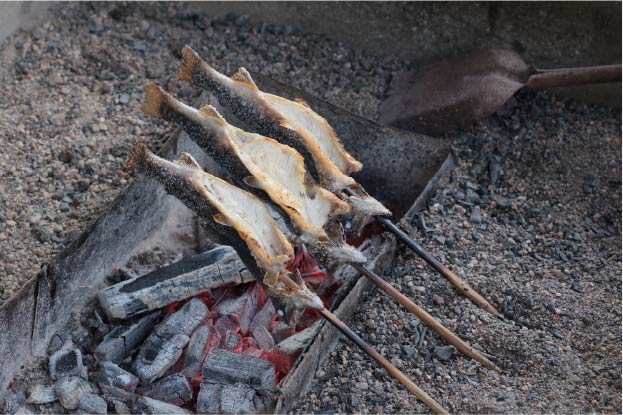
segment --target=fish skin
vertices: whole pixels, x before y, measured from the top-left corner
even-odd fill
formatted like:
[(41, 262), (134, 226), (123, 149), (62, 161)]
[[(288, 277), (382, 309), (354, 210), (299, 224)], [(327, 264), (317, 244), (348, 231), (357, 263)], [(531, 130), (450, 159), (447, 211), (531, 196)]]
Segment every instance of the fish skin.
[[(197, 163), (189, 154), (184, 153), (178, 162), (171, 162), (154, 155), (144, 144), (136, 143), (131, 149), (127, 164), (130, 172), (139, 173), (155, 179), (162, 184), (167, 192), (175, 196), (187, 206), (205, 219), (211, 236), (218, 242), (232, 246), (237, 252), (247, 268), (278, 304), (287, 304), (285, 316), (291, 322), (308, 307), (317, 308), (322, 301), (302, 283), (299, 292), (292, 292), (277, 285), (277, 278), (280, 273), (291, 275), (286, 269), (286, 264), (291, 261), (294, 251), (262, 202), (250, 194), (196, 167)], [(267, 247), (264, 235), (252, 234), (254, 230), (244, 226), (232, 219), (231, 214), (226, 205), (220, 205), (216, 197), (209, 192), (208, 184), (226, 187), (234, 195), (246, 198), (254, 204), (255, 219), (265, 220), (274, 236)], [(229, 226), (220, 224), (212, 219), (221, 214)]]
[[(371, 199), (366, 204), (356, 199), (358, 209), (366, 209), (354, 212), (353, 223), (364, 224), (370, 216), (390, 216), (391, 212), (367, 193), (353, 178), (348, 176), (337, 167), (317, 144), (309, 143), (314, 139), (296, 127), (290, 124), (289, 120), (268, 101), (277, 100), (288, 101), (293, 105), (304, 105), (313, 116), (322, 118), (304, 103), (291, 101), (260, 91), (245, 70), (241, 68), (237, 74), (230, 78), (217, 71), (204, 61), (187, 45), (183, 50), (182, 64), (178, 72), (178, 76), (198, 87), (210, 91), (222, 105), (226, 107), (252, 129), (266, 136), (271, 137), (296, 149), (304, 158), (306, 167), (314, 179), (335, 194), (348, 187), (360, 199)], [(346, 155), (348, 167), (343, 170), (349, 174), (362, 168), (361, 163), (354, 159), (341, 145), (335, 136), (336, 141)], [(361, 227), (355, 227), (354, 231), (361, 232)], [(331, 132), (335, 135), (332, 128), (326, 123)], [(350, 202), (349, 197), (344, 198)]]
[[(271, 206), (273, 202), (278, 205), (278, 210), (286, 215), (297, 230), (297, 242), (316, 245), (318, 250), (323, 250), (333, 261), (358, 262), (366, 262), (365, 256), (341, 240), (331, 241), (323, 227), (329, 227), (341, 216), (350, 212), (350, 205), (317, 184), (308, 176), (302, 156), (293, 149), (269, 138), (246, 132), (227, 123), (213, 107), (207, 106), (199, 110), (184, 104), (153, 84), (146, 84), (146, 96), (142, 109), (146, 115), (171, 121), (182, 126), (193, 140), (225, 168), (228, 179), (233, 183), (257, 196)], [(271, 156), (269, 160), (261, 155), (265, 153)], [(275, 163), (276, 159), (281, 159), (282, 163)], [(279, 170), (288, 169), (285, 173)]]

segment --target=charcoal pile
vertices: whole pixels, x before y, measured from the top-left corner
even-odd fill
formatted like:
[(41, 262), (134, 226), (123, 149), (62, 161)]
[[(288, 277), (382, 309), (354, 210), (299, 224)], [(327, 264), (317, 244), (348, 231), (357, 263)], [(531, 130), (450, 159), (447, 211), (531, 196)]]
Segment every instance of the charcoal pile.
[[(310, 311), (293, 327), (283, 321), (261, 287), (249, 273), (234, 250), (228, 246), (219, 246), (209, 251), (188, 257), (139, 276), (130, 269), (121, 273), (128, 278), (100, 290), (97, 304), (90, 304), (70, 333), (60, 333), (51, 341), (47, 365), (49, 381), (36, 383), (7, 403), (9, 411), (32, 410), (37, 412), (130, 413), (265, 413), (273, 410), (279, 384), (292, 368), (298, 355), (313, 339), (319, 328), (319, 314)], [(318, 282), (319, 276), (313, 273), (314, 282)]]

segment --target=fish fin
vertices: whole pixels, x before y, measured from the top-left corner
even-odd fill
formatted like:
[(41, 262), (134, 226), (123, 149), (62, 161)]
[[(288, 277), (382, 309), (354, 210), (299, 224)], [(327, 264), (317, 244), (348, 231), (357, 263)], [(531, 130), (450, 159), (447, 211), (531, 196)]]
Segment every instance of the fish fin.
[(183, 152), (180, 157), (176, 162), (178, 164), (196, 169), (203, 170), (201, 166), (189, 153)]
[(129, 154), (127, 161), (128, 171), (133, 175), (137, 173), (141, 168), (144, 164), (146, 158), (149, 153), (149, 150), (146, 145), (142, 143), (136, 142), (132, 147)]
[(249, 73), (244, 67), (240, 67), (237, 73), (231, 76), (231, 80), (232, 79), (236, 81), (248, 84), (255, 89), (258, 89), (250, 74)]
[(226, 121), (215, 108), (211, 105), (207, 105), (203, 107), (199, 110), (199, 111), (202, 116), (206, 116), (208, 117), (215, 118), (224, 123), (226, 123)]
[(213, 220), (218, 223), (224, 226), (232, 227), (231, 223), (227, 217), (221, 213), (217, 213), (217, 214), (213, 216)]
[(163, 111), (168, 95), (162, 88), (152, 83), (145, 83), (145, 97), (143, 103), (141, 107), (141, 111), (146, 115), (154, 118), (163, 119)]
[(273, 287), (277, 282), (278, 281), (279, 273), (273, 272), (275, 273), (271, 273), (267, 272), (264, 276), (264, 277), (263, 281), (265, 285), (269, 287)]
[(192, 79), (192, 75), (196, 67), (201, 61), (200, 57), (190, 46), (186, 45), (182, 50), (182, 63), (178, 70), (177, 74), (179, 79), (186, 81), (191, 83)]
[(305, 100), (301, 98), (295, 98), (294, 101), (305, 106), (306, 108), (311, 109)]
[(255, 177), (253, 176), (247, 176), (243, 178), (244, 183), (249, 186), (253, 188), (259, 189), (263, 189), (262, 183)]

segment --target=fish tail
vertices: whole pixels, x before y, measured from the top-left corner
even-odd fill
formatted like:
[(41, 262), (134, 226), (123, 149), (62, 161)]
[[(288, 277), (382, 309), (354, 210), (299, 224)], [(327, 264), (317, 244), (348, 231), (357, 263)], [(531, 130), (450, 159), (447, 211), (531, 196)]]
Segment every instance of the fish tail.
[(132, 146), (127, 161), (128, 171), (133, 175), (140, 171), (144, 169), (148, 155), (151, 153), (145, 144), (137, 142)]
[(152, 83), (147, 83), (145, 86), (145, 96), (144, 101), (141, 107), (141, 111), (147, 116), (160, 119), (164, 119), (164, 109), (169, 96), (162, 88)]
[(200, 57), (190, 46), (186, 45), (182, 50), (182, 64), (178, 70), (178, 78), (185, 81), (191, 83), (193, 74), (197, 66), (201, 63), (202, 59)]

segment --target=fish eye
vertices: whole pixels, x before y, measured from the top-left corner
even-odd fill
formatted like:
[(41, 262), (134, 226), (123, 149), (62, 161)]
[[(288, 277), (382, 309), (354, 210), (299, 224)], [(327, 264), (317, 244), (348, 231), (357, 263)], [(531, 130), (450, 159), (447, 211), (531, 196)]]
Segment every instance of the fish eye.
[(284, 317), (285, 314), (283, 310), (277, 310), (277, 314), (281, 317)]

